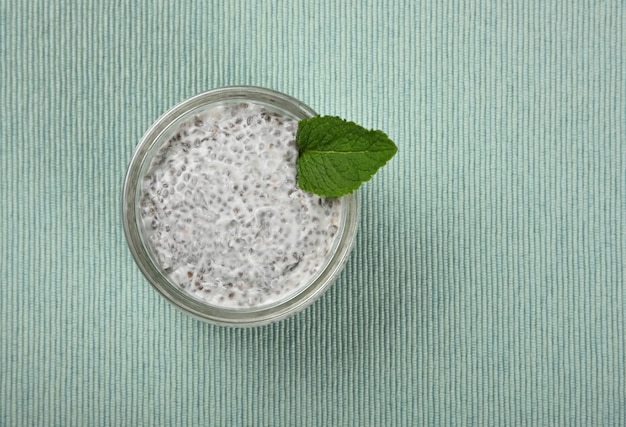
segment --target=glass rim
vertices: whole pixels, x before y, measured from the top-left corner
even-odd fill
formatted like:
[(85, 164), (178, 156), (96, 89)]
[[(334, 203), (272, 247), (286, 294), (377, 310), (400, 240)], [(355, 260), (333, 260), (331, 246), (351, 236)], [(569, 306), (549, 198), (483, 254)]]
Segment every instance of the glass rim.
[(255, 86), (226, 86), (199, 93), (176, 104), (160, 116), (146, 131), (135, 148), (128, 167), (124, 181), (122, 199), (122, 217), (125, 236), (130, 250), (135, 262), (148, 282), (167, 300), (176, 307), (192, 317), (219, 325), (240, 326), (256, 326), (280, 320), (301, 311), (318, 299), (335, 280), (345, 265), (355, 241), (358, 226), (359, 208), (358, 198), (356, 192), (342, 197), (341, 222), (330, 253), (318, 273), (308, 280), (307, 284), (300, 284), (297, 291), (272, 304), (240, 309), (222, 307), (203, 302), (173, 284), (157, 265), (143, 241), (142, 232), (138, 224), (137, 203), (140, 180), (145, 165), (154, 153), (154, 147), (158, 147), (170, 130), (182, 121), (200, 110), (215, 105), (238, 101), (248, 101), (277, 109), (283, 113), (299, 119), (317, 116), (316, 112), (296, 98), (273, 90)]

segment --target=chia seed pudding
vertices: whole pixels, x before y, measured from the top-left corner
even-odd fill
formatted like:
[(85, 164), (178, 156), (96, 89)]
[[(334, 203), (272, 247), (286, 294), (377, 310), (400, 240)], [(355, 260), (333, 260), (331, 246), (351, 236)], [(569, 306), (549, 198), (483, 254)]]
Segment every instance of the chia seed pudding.
[(186, 293), (207, 304), (229, 308), (245, 308), (267, 306), (283, 300), (300, 291), (324, 266), (335, 244), (343, 208), (341, 199), (323, 198), (299, 189), (296, 184), (296, 163), (298, 152), (295, 142), (297, 121), (249, 101), (210, 107), (181, 124), (154, 156), (139, 181), (139, 220), (146, 244), (169, 279)]

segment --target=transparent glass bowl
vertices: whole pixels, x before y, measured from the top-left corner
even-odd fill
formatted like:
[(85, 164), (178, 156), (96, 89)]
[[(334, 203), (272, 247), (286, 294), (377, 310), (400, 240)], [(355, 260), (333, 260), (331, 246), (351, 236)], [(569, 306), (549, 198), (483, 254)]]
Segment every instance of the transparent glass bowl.
[(200, 112), (215, 106), (247, 101), (267, 108), (288, 117), (303, 119), (317, 115), (313, 110), (295, 98), (267, 89), (249, 86), (230, 86), (211, 90), (192, 97), (176, 105), (160, 117), (148, 130), (138, 144), (129, 165), (123, 188), (122, 213), (124, 230), (130, 250), (139, 268), (154, 288), (172, 304), (191, 316), (217, 324), (235, 326), (255, 326), (279, 320), (299, 312), (316, 300), (331, 285), (342, 270), (353, 247), (357, 230), (359, 209), (356, 193), (342, 197), (342, 210), (340, 224), (334, 245), (317, 275), (299, 287), (297, 292), (273, 304), (241, 309), (221, 307), (207, 303), (195, 298), (172, 282), (160, 266), (145, 240), (140, 222), (139, 204), (142, 178), (154, 155), (159, 149), (178, 129), (181, 124)]

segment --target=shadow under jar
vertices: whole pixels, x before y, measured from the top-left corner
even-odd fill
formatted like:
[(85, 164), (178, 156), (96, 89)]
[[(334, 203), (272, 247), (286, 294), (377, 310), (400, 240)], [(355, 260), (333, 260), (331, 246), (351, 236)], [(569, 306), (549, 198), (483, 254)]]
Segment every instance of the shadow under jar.
[(299, 189), (296, 180), (297, 147), (295, 141), (298, 120), (317, 115), (314, 111), (296, 99), (268, 89), (245, 86), (235, 86), (215, 89), (187, 99), (166, 112), (150, 127), (137, 146), (129, 166), (124, 184), (122, 209), (125, 234), (134, 259), (149, 282), (172, 304), (194, 317), (221, 325), (251, 326), (269, 323), (299, 312), (320, 296), (336, 278), (343, 268), (354, 243), (358, 221), (358, 203), (356, 193), (337, 198), (325, 198)]

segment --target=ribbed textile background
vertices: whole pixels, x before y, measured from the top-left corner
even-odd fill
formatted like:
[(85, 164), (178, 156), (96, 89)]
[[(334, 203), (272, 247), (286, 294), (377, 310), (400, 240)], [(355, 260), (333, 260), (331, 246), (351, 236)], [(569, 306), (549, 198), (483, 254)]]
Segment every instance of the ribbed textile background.
[[(122, 1), (0, 0), (0, 426), (129, 426), (202, 425), (333, 426), (501, 425), (626, 426), (626, 5), (620, 1), (373, 1)], [(124, 174), (136, 143), (154, 120), (172, 105), (200, 91), (231, 84), (261, 85), (297, 97), (321, 113), (341, 116), (387, 132), (399, 145), (399, 154), (360, 191), (362, 206), (359, 236), (346, 269), (324, 297), (298, 316), (272, 325), (239, 331), (198, 322), (175, 310), (143, 279), (126, 246), (121, 223), (121, 191)]]

